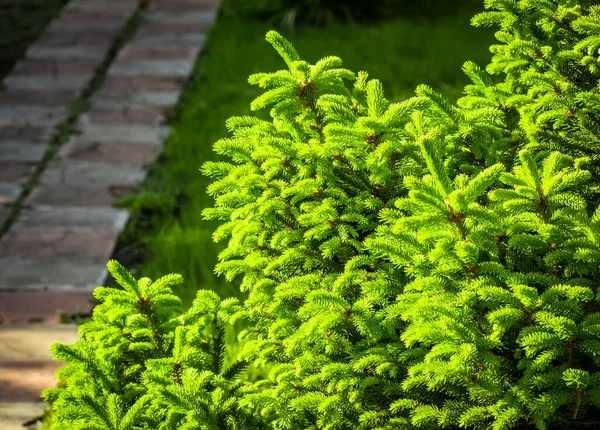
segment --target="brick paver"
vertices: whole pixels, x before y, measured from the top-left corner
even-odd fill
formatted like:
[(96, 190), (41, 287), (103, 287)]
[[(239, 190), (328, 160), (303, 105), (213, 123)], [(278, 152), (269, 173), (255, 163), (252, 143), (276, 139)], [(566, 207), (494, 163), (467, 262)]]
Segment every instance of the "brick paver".
[[(37, 418), (41, 417), (44, 411), (45, 405), (41, 400), (34, 402), (0, 402), (0, 422), (3, 430), (23, 430), (24, 428), (23, 424), (26, 423), (37, 422)], [(31, 429), (36, 427), (27, 427)]]
[[(62, 329), (57, 324), (59, 310), (68, 315), (87, 314), (92, 310), (91, 291), (106, 280), (106, 263), (128, 218), (126, 210), (112, 208), (115, 199), (131, 192), (145, 177), (144, 166), (157, 158), (171, 129), (165, 123), (165, 110), (175, 105), (184, 83), (192, 72), (195, 59), (203, 46), (207, 32), (215, 19), (220, 2), (216, 0), (151, 0), (139, 27), (110, 64), (101, 85), (89, 99), (90, 110), (78, 118), (77, 131), (59, 150), (57, 158), (44, 165), (35, 187), (25, 197), (25, 205), (0, 242), (0, 429), (15, 430), (25, 421), (34, 422), (44, 409), (38, 398), (41, 390), (55, 385), (53, 371), (62, 364), (51, 361), (48, 349), (53, 341), (74, 342), (78, 336), (74, 327)], [(67, 117), (69, 103), (83, 91), (106, 56), (115, 38), (138, 7), (138, 0), (70, 0), (58, 19), (52, 23), (4, 81), (5, 89), (0, 92), (0, 226), (11, 212), (10, 203), (21, 196), (21, 187), (45, 156), (49, 140), (59, 123)]]
[(4, 142), (0, 142), (0, 159), (4, 162), (28, 162), (37, 163), (42, 160), (46, 152), (48, 146), (47, 144), (20, 142), (6, 141)]
[(116, 142), (110, 143), (101, 143), (79, 139), (74, 139), (61, 149), (62, 158), (78, 161), (101, 162), (119, 164), (126, 164), (145, 165), (153, 161), (162, 152), (162, 147), (158, 145), (137, 144)]
[(25, 163), (9, 162), (11, 163), (2, 162), (0, 165), (0, 182), (20, 184), (26, 183), (35, 168), (35, 165)]

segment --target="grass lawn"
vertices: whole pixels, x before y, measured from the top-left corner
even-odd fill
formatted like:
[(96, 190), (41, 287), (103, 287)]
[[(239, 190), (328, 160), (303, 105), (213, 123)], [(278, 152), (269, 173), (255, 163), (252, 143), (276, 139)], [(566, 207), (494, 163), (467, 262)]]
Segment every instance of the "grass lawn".
[(35, 41), (43, 31), (49, 22), (58, 15), (63, 6), (69, 1), (67, 0), (0, 0), (0, 81), (8, 74), (14, 65), (24, 54), (29, 45)]
[[(212, 205), (212, 199), (204, 193), (210, 180), (198, 172), (204, 161), (218, 159), (212, 151), (212, 143), (228, 135), (224, 124), (228, 116), (250, 114), (249, 103), (260, 91), (246, 83), (248, 75), (261, 71), (274, 71), (283, 67), (284, 63), (264, 39), (265, 33), (272, 27), (268, 24), (228, 18), (221, 16), (214, 28), (203, 54), (197, 64), (192, 82), (173, 121), (173, 133), (167, 143), (163, 159), (153, 167), (141, 194), (131, 202), (137, 222), (130, 225), (124, 235), (116, 257), (130, 267), (137, 266), (136, 274), (155, 278), (171, 272), (181, 273), (188, 282), (178, 293), (186, 303), (194, 297), (196, 288), (213, 288), (222, 296), (238, 295), (236, 288), (212, 273), (221, 246), (213, 243), (211, 237), (216, 224), (202, 220), (201, 210)], [(292, 32), (283, 32), (294, 44), (304, 59), (313, 62), (326, 55), (336, 55), (342, 58), (346, 67), (354, 71), (365, 70), (373, 77), (381, 80), (389, 98), (395, 101), (411, 96), (419, 83), (426, 83), (456, 100), (467, 81), (460, 68), (467, 59), (482, 65), (486, 65), (490, 57), (488, 47), (493, 41), (492, 31), (472, 28), (468, 22), (474, 11), (459, 11), (454, 15), (430, 21), (412, 18), (397, 19), (371, 26), (339, 25), (322, 28), (297, 28)]]

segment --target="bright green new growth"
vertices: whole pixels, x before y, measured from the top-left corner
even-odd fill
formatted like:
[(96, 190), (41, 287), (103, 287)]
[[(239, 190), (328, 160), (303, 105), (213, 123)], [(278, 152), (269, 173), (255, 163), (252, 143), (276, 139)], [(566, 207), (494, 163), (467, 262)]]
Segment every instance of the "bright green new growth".
[[(70, 363), (60, 373), (67, 386), (46, 393), (54, 402), (55, 428), (89, 428), (354, 429), (551, 429), (600, 427), (600, 318), (597, 287), (600, 281), (600, 181), (600, 6), (588, 1), (500, 0), (485, 2), (490, 11), (474, 17), (474, 24), (502, 26), (487, 73), (470, 62), (463, 68), (473, 81), (456, 107), (426, 85), (417, 88), (415, 97), (396, 104), (386, 100), (380, 82), (342, 68), (339, 57), (327, 57), (312, 65), (303, 61), (290, 43), (274, 31), (266, 36), (287, 64), (289, 70), (251, 75), (250, 82), (266, 90), (252, 104), (253, 109), (271, 108), (272, 122), (250, 117), (233, 117), (226, 123), (233, 136), (217, 142), (214, 149), (232, 162), (206, 163), (202, 170), (215, 179), (208, 191), (217, 201), (203, 216), (222, 221), (213, 238), (229, 241), (216, 270), (230, 280), (241, 276), (241, 288), (249, 294), (242, 308), (234, 299), (221, 302), (213, 292), (201, 291), (191, 310), (183, 314), (169, 288), (178, 278), (136, 281), (114, 262), (110, 271), (126, 291), (99, 288), (94, 295), (106, 301), (94, 311), (94, 320), (81, 328), (83, 339), (74, 347), (54, 346), (55, 356)], [(242, 314), (248, 318), (239, 338), (242, 349), (232, 369), (247, 363), (269, 371), (267, 379), (251, 382), (223, 369), (223, 330)]]
[(247, 365), (239, 360), (224, 367), (225, 353), (224, 339), (226, 326), (232, 325), (243, 313), (235, 298), (221, 301), (215, 292), (200, 290), (189, 311), (183, 312), (180, 299), (172, 294), (171, 287), (182, 282), (178, 275), (170, 275), (153, 282), (146, 277), (137, 281), (117, 262), (111, 261), (108, 266), (110, 272), (124, 290), (98, 287), (93, 294), (102, 303), (94, 308), (93, 319), (79, 327), (81, 338), (75, 345), (54, 344), (52, 350), (56, 359), (67, 361), (67, 366), (56, 372), (61, 381), (59, 388), (46, 390), (44, 396), (53, 406), (52, 429), (90, 429), (107, 430), (156, 429), (254, 429), (251, 419), (238, 410), (237, 397), (241, 384), (238, 374)]

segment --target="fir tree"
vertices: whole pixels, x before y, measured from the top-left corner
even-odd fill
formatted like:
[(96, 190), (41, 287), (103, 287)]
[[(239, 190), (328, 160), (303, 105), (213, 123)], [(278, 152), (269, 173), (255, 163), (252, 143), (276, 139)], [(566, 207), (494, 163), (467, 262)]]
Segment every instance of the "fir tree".
[(58, 388), (44, 391), (44, 397), (52, 403), (52, 429), (128, 430), (135, 429), (254, 429), (254, 421), (238, 410), (238, 397), (240, 390), (239, 372), (245, 368), (245, 362), (236, 361), (225, 367), (224, 329), (244, 314), (235, 298), (221, 301), (213, 291), (201, 290), (190, 309), (183, 313), (180, 299), (172, 294), (171, 287), (182, 282), (181, 277), (170, 275), (153, 282), (146, 277), (137, 281), (118, 263), (111, 261), (108, 270), (123, 289), (98, 287), (93, 294), (102, 303), (94, 309), (92, 320), (79, 327), (81, 338), (75, 345), (54, 344), (52, 348), (55, 359), (67, 361), (67, 366), (56, 371), (61, 383)]
[[(599, 137), (600, 87), (598, 80), (600, 5), (572, 0), (487, 0), (488, 11), (473, 18), (476, 25), (500, 24), (494, 56), (486, 72), (470, 62), (463, 68), (473, 81), (456, 106), (425, 85), (417, 87), (415, 98), (390, 104), (379, 81), (343, 69), (339, 57), (327, 57), (312, 65), (302, 60), (290, 42), (271, 31), (266, 37), (287, 64), (287, 70), (252, 75), (249, 82), (266, 90), (252, 104), (253, 110), (270, 108), (270, 122), (249, 116), (232, 118), (226, 123), (233, 136), (215, 143), (215, 150), (232, 161), (204, 164), (203, 171), (216, 179), (208, 190), (216, 203), (203, 216), (222, 221), (213, 238), (229, 241), (215, 270), (231, 281), (238, 276), (248, 297), (243, 306), (204, 291), (186, 314), (168, 288), (177, 278), (136, 281), (114, 262), (111, 270), (125, 290), (98, 289), (96, 296), (107, 301), (96, 310), (93, 322), (81, 328), (83, 338), (75, 347), (55, 346), (55, 354), (69, 363), (60, 373), (67, 386), (48, 392), (55, 405), (57, 425), (143, 428), (394, 429), (434, 429), (593, 428), (600, 425), (600, 331), (597, 290), (600, 279)], [(223, 330), (243, 314), (249, 326), (239, 334), (241, 352), (231, 368), (223, 368)], [(240, 380), (236, 372), (247, 363), (269, 370), (268, 378), (254, 382)], [(88, 399), (82, 390), (97, 393)]]

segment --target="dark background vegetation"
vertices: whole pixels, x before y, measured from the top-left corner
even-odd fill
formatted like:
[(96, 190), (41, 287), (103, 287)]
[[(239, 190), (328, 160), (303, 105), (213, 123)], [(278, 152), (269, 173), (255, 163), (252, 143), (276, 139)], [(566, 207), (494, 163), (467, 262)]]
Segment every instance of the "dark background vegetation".
[(37, 39), (49, 22), (57, 15), (68, 0), (0, 0), (0, 79), (4, 78), (10, 71), (17, 60), (23, 56), (28, 46)]

